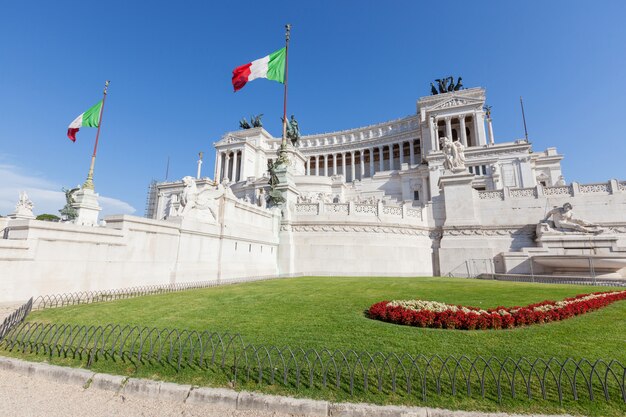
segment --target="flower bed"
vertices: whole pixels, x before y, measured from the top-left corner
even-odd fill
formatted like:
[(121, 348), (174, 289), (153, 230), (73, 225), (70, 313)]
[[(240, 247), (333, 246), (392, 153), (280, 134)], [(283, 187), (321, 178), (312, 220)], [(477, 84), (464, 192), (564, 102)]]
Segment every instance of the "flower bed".
[(477, 329), (501, 329), (562, 320), (604, 307), (614, 302), (626, 299), (626, 291), (600, 292), (589, 294), (583, 294), (560, 301), (545, 301), (523, 307), (499, 307), (485, 310), (480, 308), (446, 304), (433, 301), (416, 300), (384, 301), (376, 303), (369, 308), (368, 314), (370, 318), (392, 323), (420, 327), (472, 330)]

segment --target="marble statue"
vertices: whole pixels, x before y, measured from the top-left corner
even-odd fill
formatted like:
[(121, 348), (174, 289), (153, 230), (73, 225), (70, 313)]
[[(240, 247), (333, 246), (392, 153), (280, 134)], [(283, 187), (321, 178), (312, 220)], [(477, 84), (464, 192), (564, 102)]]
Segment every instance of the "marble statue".
[(216, 199), (220, 197), (224, 192), (224, 188), (219, 186), (202, 190), (198, 190), (195, 179), (189, 175), (183, 178), (184, 189), (180, 197), (180, 206), (178, 215), (182, 217), (191, 217), (202, 221), (215, 222), (217, 218), (217, 208)]
[(565, 186), (566, 184), (565, 180), (563, 176), (564, 175), (559, 175), (559, 176), (555, 184), (555, 186)]
[(556, 229), (562, 231), (574, 231), (586, 233), (593, 233), (595, 234), (602, 233), (602, 229), (599, 229), (599, 226), (580, 219), (574, 218), (572, 210), (572, 206), (570, 203), (566, 203), (561, 207), (556, 207), (548, 212), (546, 216), (540, 223), (547, 223), (551, 216)]
[(15, 212), (8, 217), (14, 218), (29, 219), (34, 219), (35, 217), (32, 210), (34, 206), (32, 202), (25, 191), (21, 191), (19, 195), (19, 199), (17, 203), (15, 208)]
[(442, 152), (444, 153), (444, 168), (451, 171), (455, 172), (459, 172), (465, 170), (465, 162), (464, 147), (460, 141), (453, 141), (445, 136), (440, 138)]

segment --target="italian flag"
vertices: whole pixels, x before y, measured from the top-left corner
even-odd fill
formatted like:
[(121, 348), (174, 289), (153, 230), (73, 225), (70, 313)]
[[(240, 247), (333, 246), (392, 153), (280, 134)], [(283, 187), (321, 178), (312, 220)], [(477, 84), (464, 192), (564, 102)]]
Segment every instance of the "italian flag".
[(241, 89), (248, 82), (258, 78), (264, 78), (284, 83), (285, 75), (286, 48), (283, 48), (269, 55), (238, 67), (233, 70), (232, 82), (235, 92)]
[(102, 99), (96, 104), (80, 115), (68, 126), (68, 130), (67, 134), (68, 138), (74, 142), (76, 141), (76, 134), (81, 127), (98, 127), (100, 122), (101, 111), (103, 103)]

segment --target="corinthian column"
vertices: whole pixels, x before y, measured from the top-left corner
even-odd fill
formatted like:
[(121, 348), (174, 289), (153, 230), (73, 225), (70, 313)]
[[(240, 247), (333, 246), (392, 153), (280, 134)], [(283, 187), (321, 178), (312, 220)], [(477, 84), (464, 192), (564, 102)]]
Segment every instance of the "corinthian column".
[(373, 154), (373, 148), (369, 148), (369, 158), (370, 162), (369, 163), (370, 173), (370, 177), (373, 177), (375, 173), (374, 159)]
[(325, 155), (324, 156), (324, 175), (327, 176), (328, 176), (328, 159), (329, 155), (327, 154)]
[(462, 144), (466, 147), (468, 146), (467, 141), (466, 127), (465, 120), (465, 115), (461, 115), (460, 117), (459, 115), (460, 127), (460, 137)]
[(452, 140), (452, 134), (451, 121), (451, 117), (445, 117), (445, 125), (446, 137)]
[(229, 182), (231, 180), (230, 175), (231, 177), (230, 170), (230, 164), (231, 166), (230, 157), (230, 151), (227, 151), (225, 157), (225, 167), (226, 167), (224, 175), (225, 178), (228, 178)]
[(384, 146), (380, 146), (379, 148), (378, 146), (379, 152), (379, 165), (381, 173), (383, 170), (384, 172), (384, 151), (383, 153)]
[(355, 163), (355, 152), (353, 151), (350, 152), (351, 158), (351, 181), (354, 181), (355, 179), (356, 170)]
[(365, 176), (365, 169), (364, 154), (365, 154), (364, 150), (360, 150), (360, 179), (362, 180)]
[(237, 182), (238, 179), (237, 178), (238, 171), (237, 166), (238, 159), (237, 154), (238, 156), (238, 151), (235, 150), (233, 153), (233, 181), (236, 182)]
[(333, 153), (333, 175), (336, 176), (337, 174), (337, 154), (335, 153)]
[(222, 162), (221, 164), (222, 156), (222, 152), (217, 152), (216, 155), (216, 170), (214, 178), (217, 183), (221, 182), (221, 172)]

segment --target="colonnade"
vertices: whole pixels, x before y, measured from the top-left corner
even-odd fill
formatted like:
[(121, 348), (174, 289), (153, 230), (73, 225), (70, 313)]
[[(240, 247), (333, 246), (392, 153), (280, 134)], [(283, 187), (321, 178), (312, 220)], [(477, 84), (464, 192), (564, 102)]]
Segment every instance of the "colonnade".
[(227, 151), (218, 151), (216, 159), (216, 171), (215, 180), (219, 183), (225, 178), (235, 182), (241, 180), (242, 160), (242, 151), (238, 150), (231, 150)]
[[(429, 126), (431, 134), (431, 138), (439, 138), (445, 136), (454, 140), (459, 140), (465, 147), (481, 145), (478, 141), (480, 134), (478, 130), (479, 126), (475, 119), (477, 114), (466, 115), (462, 114), (457, 116), (431, 117), (429, 122)], [(441, 150), (439, 140), (433, 140), (432, 149), (437, 150)], [(471, 128), (467, 127), (471, 124)]]
[(420, 143), (418, 139), (396, 143), (379, 145), (361, 149), (329, 153), (311, 156), (306, 160), (306, 175), (317, 175), (326, 176), (343, 175), (347, 182), (374, 176), (376, 172), (399, 170), (404, 162), (413, 165), (420, 163)]

